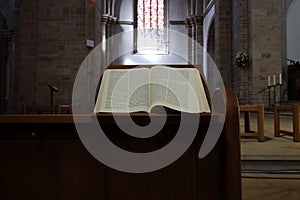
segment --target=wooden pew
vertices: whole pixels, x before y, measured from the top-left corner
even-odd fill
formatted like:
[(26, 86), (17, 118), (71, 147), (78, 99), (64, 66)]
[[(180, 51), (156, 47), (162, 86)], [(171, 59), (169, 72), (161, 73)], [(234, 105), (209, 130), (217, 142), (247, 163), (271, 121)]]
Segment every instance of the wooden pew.
[(65, 113), (69, 114), (73, 112), (72, 111), (71, 105), (67, 104), (61, 104), (57, 105), (47, 105), (49, 106), (41, 105), (22, 105), (22, 113), (25, 114), (60, 114)]

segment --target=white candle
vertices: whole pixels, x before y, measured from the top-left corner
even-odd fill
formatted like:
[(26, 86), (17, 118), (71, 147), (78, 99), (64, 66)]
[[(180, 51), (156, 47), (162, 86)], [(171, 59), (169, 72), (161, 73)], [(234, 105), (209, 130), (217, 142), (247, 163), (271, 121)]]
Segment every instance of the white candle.
[(276, 77), (277, 76), (273, 75), (273, 84), (275, 87), (276, 83)]
[(282, 82), (282, 75), (283, 74), (279, 73), (279, 83), (281, 86)]
[(268, 76), (268, 86), (271, 86), (271, 76)]

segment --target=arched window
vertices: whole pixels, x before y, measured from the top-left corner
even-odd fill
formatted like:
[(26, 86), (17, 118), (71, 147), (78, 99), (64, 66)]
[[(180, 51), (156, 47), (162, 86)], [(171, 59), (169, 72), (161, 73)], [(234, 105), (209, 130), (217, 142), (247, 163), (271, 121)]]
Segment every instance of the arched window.
[(167, 22), (166, 7), (167, 7), (166, 0), (137, 0), (137, 6), (136, 8), (137, 12), (136, 21), (137, 30), (136, 39), (136, 52), (139, 54), (168, 54), (168, 36), (166, 30), (167, 26)]

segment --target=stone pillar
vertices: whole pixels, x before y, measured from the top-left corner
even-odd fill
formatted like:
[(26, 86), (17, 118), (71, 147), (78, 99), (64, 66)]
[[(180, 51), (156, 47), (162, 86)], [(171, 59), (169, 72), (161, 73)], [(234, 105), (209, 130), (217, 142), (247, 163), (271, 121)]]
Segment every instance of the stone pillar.
[[(261, 103), (268, 104), (268, 92), (259, 93), (267, 87), (267, 79), (268, 75), (276, 75), (278, 83), (278, 75), (281, 71), (282, 67), (282, 63), (283, 40), (281, 36), (282, 34), (282, 22), (285, 18), (282, 11), (282, 1), (264, 0), (250, 0), (249, 9), (252, 13), (249, 13), (249, 34), (250, 40), (249, 48), (250, 52), (249, 53), (252, 60), (252, 64), (250, 69), (252, 74), (252, 81), (250, 89), (250, 103), (256, 104)], [(277, 95), (279, 95), (278, 87), (276, 87)], [(274, 100), (272, 97), (272, 103)]]
[[(107, 24), (107, 40), (109, 37), (109, 43), (107, 43), (107, 52), (110, 52), (112, 55), (116, 49), (115, 44), (114, 37), (113, 37), (115, 33), (115, 26), (117, 22), (117, 18), (113, 16), (111, 16), (110, 15), (109, 20)], [(107, 56), (107, 60), (108, 62), (112, 62), (112, 60), (111, 56), (114, 56), (109, 54)], [(107, 63), (108, 65), (112, 63)]]
[(107, 49), (107, 32), (109, 20), (109, 16), (107, 14), (103, 14), (101, 17), (101, 26), (102, 24), (101, 29), (102, 30), (101, 37), (101, 42), (102, 48), (101, 46), (102, 52), (102, 56), (103, 56), (102, 60), (105, 64), (107, 61), (107, 59), (105, 59), (109, 56), (108, 53), (109, 51)]
[(196, 43), (194, 52), (195, 60), (195, 65), (197, 65), (202, 66), (203, 62), (203, 47), (202, 49), (203, 41), (203, 17), (199, 15), (195, 16), (193, 16), (194, 26), (194, 39)]
[(248, 28), (248, 0), (238, 0), (232, 2), (232, 25), (233, 23), (232, 30), (232, 50), (233, 48), (232, 55), (232, 86), (236, 93), (241, 104), (246, 104), (250, 103), (250, 88), (252, 81), (252, 75), (251, 70), (252, 72), (251, 61), (248, 68), (241, 68), (235, 65), (235, 55), (239, 52), (245, 52), (251, 58), (251, 54), (249, 50), (248, 39), (249, 39)]
[(232, 28), (231, 24), (232, 22), (231, 16), (232, 10), (232, 0), (219, 0), (216, 2), (215, 25), (215, 62), (218, 67), (223, 79), (224, 83), (226, 87), (231, 87), (231, 68), (232, 58), (231, 54)]
[[(187, 30), (188, 37), (193, 39), (193, 28), (194, 24), (192, 19), (189, 15), (189, 17), (185, 18), (185, 22), (184, 20), (185, 26)], [(194, 53), (193, 44), (192, 40), (189, 40), (188, 49), (188, 60), (192, 61), (192, 65), (194, 62)]]
[(102, 14), (101, 9), (102, 5), (101, 0), (96, 0), (95, 5), (95, 22), (94, 20), (95, 26), (95, 46), (101, 43), (102, 39), (102, 31), (101, 16), (101, 12)]

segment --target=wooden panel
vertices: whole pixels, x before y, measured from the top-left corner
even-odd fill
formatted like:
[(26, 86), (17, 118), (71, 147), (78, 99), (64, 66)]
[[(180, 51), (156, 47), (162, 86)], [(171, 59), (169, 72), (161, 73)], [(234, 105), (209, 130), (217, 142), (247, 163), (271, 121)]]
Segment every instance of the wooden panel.
[(0, 139), (1, 163), (1, 185), (1, 199), (75, 199), (82, 199), (86, 193), (84, 180), (86, 175), (85, 164), (83, 161), (87, 155), (82, 146), (79, 140), (44, 140), (42, 141), (34, 139)]
[[(138, 200), (142, 199), (149, 200), (180, 200), (184, 199), (195, 200), (201, 199), (218, 200), (222, 199), (233, 200), (241, 198), (240, 159), (238, 112), (236, 99), (229, 95), (227, 99), (231, 105), (228, 109), (226, 123), (220, 139), (208, 156), (203, 159), (198, 159), (198, 152), (205, 136), (210, 117), (208, 114), (202, 115), (199, 131), (193, 143), (183, 156), (174, 163), (158, 171), (144, 174), (135, 174), (120, 172), (102, 165), (89, 154), (80, 141), (70, 115), (36, 116), (16, 116), (15, 124), (12, 118), (8, 119), (0, 115), (0, 199), (7, 199), (76, 199), (99, 199), (112, 200), (119, 199)], [(109, 119), (111, 115), (99, 115), (106, 118), (104, 125), (109, 131), (108, 135), (120, 146), (139, 152), (147, 151), (162, 147), (176, 135), (176, 114), (173, 114), (161, 134), (144, 142), (121, 135), (117, 127)], [(147, 116), (139, 114), (134, 115), (141, 122), (146, 121)], [(82, 123), (89, 124), (89, 118), (83, 118)]]

